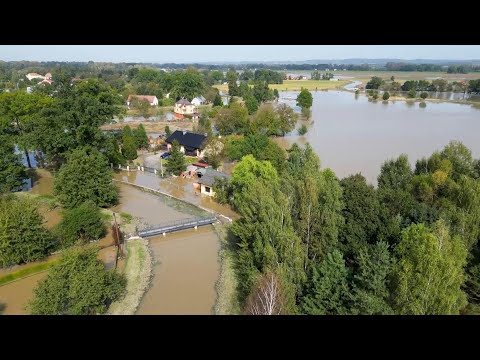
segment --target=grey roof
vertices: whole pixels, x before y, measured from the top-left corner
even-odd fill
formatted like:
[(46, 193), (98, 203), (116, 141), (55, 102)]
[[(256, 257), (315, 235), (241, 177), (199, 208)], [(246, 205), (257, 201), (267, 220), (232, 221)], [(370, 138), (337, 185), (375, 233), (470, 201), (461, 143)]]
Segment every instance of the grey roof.
[(185, 105), (191, 105), (191, 104), (188, 100), (183, 98), (176, 102), (176, 104)]
[(220, 178), (224, 178), (228, 180), (231, 178), (226, 174), (225, 173), (209, 169), (207, 169), (204, 175), (200, 178), (198, 182), (199, 184), (203, 184), (209, 186), (213, 186), (215, 182), (215, 179)]

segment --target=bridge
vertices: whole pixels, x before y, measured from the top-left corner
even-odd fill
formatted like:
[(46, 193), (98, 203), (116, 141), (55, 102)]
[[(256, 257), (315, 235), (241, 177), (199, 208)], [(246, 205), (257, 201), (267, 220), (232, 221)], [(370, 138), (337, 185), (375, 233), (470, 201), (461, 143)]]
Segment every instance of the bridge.
[(196, 228), (199, 226), (207, 225), (215, 223), (217, 220), (215, 216), (211, 216), (204, 218), (184, 219), (158, 225), (155, 225), (138, 231), (138, 236), (145, 238), (146, 237), (161, 235), (161, 234), (174, 232), (183, 230), (191, 228)]

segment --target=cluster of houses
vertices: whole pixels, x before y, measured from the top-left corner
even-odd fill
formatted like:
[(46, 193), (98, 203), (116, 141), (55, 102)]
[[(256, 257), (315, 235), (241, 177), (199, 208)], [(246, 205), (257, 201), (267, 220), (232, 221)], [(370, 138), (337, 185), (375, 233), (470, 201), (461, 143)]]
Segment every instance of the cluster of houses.
[(306, 80), (308, 79), (306, 75), (292, 74), (285, 74), (285, 80)]
[(186, 171), (181, 175), (186, 178), (194, 178), (193, 187), (201, 192), (199, 193), (209, 196), (214, 196), (215, 194), (214, 188), (216, 179), (229, 179), (228, 175), (222, 172), (213, 169), (201, 159), (205, 156), (205, 151), (207, 140), (207, 134), (199, 134), (184, 130), (175, 130), (166, 140), (168, 152), (172, 149), (172, 145), (175, 140), (180, 144), (180, 151), (187, 155), (198, 157), (200, 161), (188, 165)]
[[(202, 95), (197, 97), (193, 98), (191, 102), (184, 98), (181, 99), (175, 103), (174, 108), (174, 114), (175, 118), (179, 119), (190, 118), (194, 120), (198, 120), (199, 116), (198, 110), (198, 106), (202, 105), (207, 104), (207, 100)], [(141, 101), (146, 101), (152, 106), (158, 106), (159, 101), (157, 97), (153, 95), (132, 95), (134, 94), (128, 96), (127, 102), (127, 106), (130, 107), (130, 105), (135, 98)]]
[(51, 73), (46, 73), (48, 74), (43, 75), (36, 73), (28, 73), (26, 76), (26, 78), (30, 81), (33, 79), (38, 79), (42, 80), (37, 84), (46, 84), (51, 85), (53, 82)]

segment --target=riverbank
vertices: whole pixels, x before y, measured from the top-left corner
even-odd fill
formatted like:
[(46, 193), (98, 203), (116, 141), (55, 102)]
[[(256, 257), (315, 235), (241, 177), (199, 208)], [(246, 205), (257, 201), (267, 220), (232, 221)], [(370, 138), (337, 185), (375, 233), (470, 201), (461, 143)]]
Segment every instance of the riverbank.
[(214, 224), (214, 228), (220, 242), (220, 247), (218, 255), (220, 266), (220, 273), (215, 286), (215, 290), (217, 295), (214, 310), (214, 315), (238, 315), (241, 311), (240, 305), (238, 301), (237, 286), (237, 280), (234, 267), (236, 254), (235, 253), (235, 247), (236, 245), (233, 238), (228, 237), (229, 224)]
[(127, 280), (126, 293), (124, 298), (110, 305), (108, 312), (109, 315), (134, 315), (146, 290), (148, 289), (152, 275), (152, 266), (153, 260), (151, 252), (148, 246), (148, 240), (139, 238), (127, 240), (127, 256), (125, 268), (123, 272)]

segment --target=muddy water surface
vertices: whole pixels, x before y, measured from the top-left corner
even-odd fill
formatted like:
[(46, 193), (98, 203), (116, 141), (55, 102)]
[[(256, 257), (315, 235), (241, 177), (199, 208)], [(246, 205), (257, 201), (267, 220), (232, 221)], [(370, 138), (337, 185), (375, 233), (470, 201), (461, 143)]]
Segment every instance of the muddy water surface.
[(219, 272), (219, 266), (217, 258), (219, 247), (219, 242), (213, 227), (211, 225), (195, 230), (187, 230), (163, 236), (149, 238), (150, 245), (156, 262), (153, 269), (154, 275), (151, 286), (144, 296), (137, 312), (138, 315), (153, 314), (211, 314), (216, 298), (215, 285)]
[(25, 307), (33, 296), (33, 290), (40, 280), (47, 276), (48, 272), (45, 271), (17, 281), (1, 286), (0, 287), (0, 310), (1, 308), (0, 314), (11, 315), (16, 315), (27, 314)]

